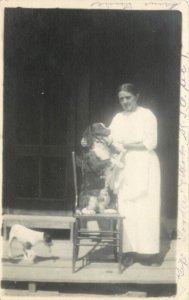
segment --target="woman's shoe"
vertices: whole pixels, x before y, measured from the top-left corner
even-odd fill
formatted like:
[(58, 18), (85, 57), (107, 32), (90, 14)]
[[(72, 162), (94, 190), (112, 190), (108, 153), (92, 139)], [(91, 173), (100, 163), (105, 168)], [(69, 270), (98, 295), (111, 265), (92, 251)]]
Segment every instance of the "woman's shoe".
[(160, 267), (162, 265), (160, 263), (156, 262), (141, 262), (140, 261), (141, 265), (146, 266), (156, 267)]
[(146, 255), (146, 258), (144, 255), (141, 259), (140, 258), (138, 262), (143, 265), (146, 266), (158, 267), (162, 264), (161, 263), (159, 259), (158, 255)]
[(157, 262), (155, 262), (150, 265), (153, 267), (160, 267), (161, 265), (161, 263)]

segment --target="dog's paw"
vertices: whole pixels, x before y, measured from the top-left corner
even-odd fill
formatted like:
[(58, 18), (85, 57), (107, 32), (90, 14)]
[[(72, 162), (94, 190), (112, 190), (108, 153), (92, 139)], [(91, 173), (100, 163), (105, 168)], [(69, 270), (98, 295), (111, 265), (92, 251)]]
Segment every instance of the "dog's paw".
[(29, 265), (31, 265), (35, 263), (35, 258), (30, 258), (24, 257), (20, 262), (20, 264)]
[(122, 163), (123, 162), (117, 161), (115, 162), (115, 166), (119, 168), (123, 168), (124, 166), (124, 164)]
[(104, 213), (111, 214), (116, 214), (118, 212), (114, 209), (106, 209), (105, 208)]
[(32, 250), (34, 249), (31, 249), (27, 250), (27, 251), (24, 255), (24, 261), (27, 263), (34, 263), (35, 261), (36, 255), (34, 251)]
[(89, 209), (85, 208), (83, 209), (82, 210), (82, 214), (89, 215), (95, 215), (96, 213), (96, 211), (94, 210)]
[(122, 144), (117, 142), (113, 142), (113, 144), (112, 144), (116, 151), (119, 153), (123, 152), (125, 150), (123, 145)]
[(11, 252), (8, 253), (8, 258), (13, 258), (13, 256)]
[(112, 164), (113, 169), (115, 167), (119, 168), (123, 168), (124, 166), (124, 164), (117, 158), (112, 158), (111, 162)]
[(81, 215), (82, 213), (80, 209), (76, 209), (75, 213), (78, 215)]

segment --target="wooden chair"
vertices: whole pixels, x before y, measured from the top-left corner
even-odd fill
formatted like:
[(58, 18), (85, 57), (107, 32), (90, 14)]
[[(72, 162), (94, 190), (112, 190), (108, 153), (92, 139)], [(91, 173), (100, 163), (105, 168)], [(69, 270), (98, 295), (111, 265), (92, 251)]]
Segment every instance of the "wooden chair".
[[(91, 246), (92, 249), (89, 254), (82, 258), (82, 267), (88, 264), (90, 259), (90, 254), (99, 246), (104, 246), (113, 248), (114, 252), (114, 257), (118, 264), (118, 272), (121, 273), (122, 269), (122, 245), (123, 223), (124, 216), (123, 218), (119, 213), (111, 214), (103, 214), (87, 215), (77, 214), (76, 210), (74, 215), (75, 219), (73, 233), (73, 248), (72, 271), (73, 273), (77, 271), (76, 264), (78, 260), (78, 256), (80, 247), (87, 247)], [(78, 193), (77, 178), (76, 165), (75, 152), (72, 152), (73, 170), (74, 177), (75, 199), (75, 208), (79, 207), (78, 206)], [(91, 229), (87, 227), (88, 222), (92, 221), (98, 222), (96, 224), (100, 224), (106, 223), (106, 228), (105, 229), (101, 227), (97, 230)]]

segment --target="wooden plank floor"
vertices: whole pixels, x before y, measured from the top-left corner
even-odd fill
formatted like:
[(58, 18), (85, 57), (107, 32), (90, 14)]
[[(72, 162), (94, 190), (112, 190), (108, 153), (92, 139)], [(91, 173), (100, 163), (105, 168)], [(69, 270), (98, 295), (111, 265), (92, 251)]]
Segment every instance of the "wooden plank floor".
[[(43, 282), (57, 282), (98, 283), (127, 283), (150, 284), (175, 284), (175, 253), (176, 241), (171, 241), (169, 250), (166, 253), (167, 242), (164, 246), (165, 257), (161, 266), (157, 267), (141, 266), (143, 265), (137, 263), (125, 270), (120, 275), (118, 272), (118, 266), (113, 260), (113, 256), (110, 250), (96, 248), (94, 252), (91, 256), (91, 260), (90, 264), (81, 269), (77, 272), (73, 274), (72, 271), (72, 243), (69, 241), (65, 241), (55, 240), (52, 249), (52, 257), (50, 257), (47, 248), (42, 244), (35, 247), (37, 255), (37, 260), (35, 264), (28, 264), (21, 259), (21, 247), (19, 243), (15, 241), (13, 245), (15, 258), (13, 259), (8, 258), (8, 244), (5, 240), (3, 245), (2, 280), (9, 281)], [(82, 247), (79, 256), (82, 257), (92, 248)], [(82, 266), (82, 259), (77, 262), (78, 269)], [(102, 257), (106, 257), (106, 261), (102, 260)], [(97, 258), (101, 260), (97, 262)]]

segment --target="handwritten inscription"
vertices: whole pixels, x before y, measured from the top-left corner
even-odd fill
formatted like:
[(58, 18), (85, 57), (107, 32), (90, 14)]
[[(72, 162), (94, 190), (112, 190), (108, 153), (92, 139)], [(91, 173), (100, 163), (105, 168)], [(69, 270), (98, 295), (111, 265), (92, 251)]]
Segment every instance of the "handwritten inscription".
[[(188, 115), (189, 111), (187, 110), (189, 109), (188, 106), (187, 102), (189, 89), (187, 77), (187, 75), (189, 71), (187, 67), (188, 65), (188, 57), (189, 59), (188, 53), (182, 55), (183, 62), (181, 68), (181, 83), (180, 83), (182, 90), (182, 94), (180, 98), (180, 122), (179, 129), (181, 134), (186, 142), (187, 145), (189, 145), (189, 134)], [(186, 63), (184, 62), (185, 60), (186, 62)]]
[[(178, 184), (179, 190), (179, 197), (178, 216), (179, 220), (178, 225), (178, 240), (182, 245), (182, 250), (184, 245), (187, 245), (188, 241), (188, 196), (187, 192), (188, 182), (188, 156), (189, 134), (189, 129), (188, 118), (189, 114), (188, 101), (189, 91), (188, 78), (187, 80), (189, 70), (188, 69), (188, 64), (189, 54), (185, 52), (182, 56), (181, 74), (180, 85), (181, 89), (180, 104), (180, 120), (179, 129), (180, 133), (179, 148), (179, 168), (178, 172), (179, 178)], [(186, 256), (183, 251), (179, 255), (177, 260), (176, 271), (177, 279), (179, 280), (186, 276), (187, 271), (188, 273), (189, 263)]]
[(179, 185), (180, 198), (178, 210), (178, 216), (180, 220), (178, 230), (178, 239), (182, 241), (183, 242), (187, 241), (188, 219), (187, 214), (188, 216), (187, 207), (187, 197), (185, 191), (185, 190), (187, 187), (187, 167), (186, 163), (187, 159), (187, 153), (184, 145), (180, 145), (179, 154), (179, 180), (178, 187)]
[(186, 154), (185, 150), (186, 151), (184, 146), (182, 144), (180, 147), (179, 154), (180, 158), (179, 165), (179, 187), (182, 187), (183, 185), (187, 184), (186, 163)]
[(187, 86), (188, 83), (186, 79), (187, 72), (187, 68), (186, 65), (183, 65), (181, 68), (181, 86), (183, 87), (185, 91), (189, 92), (189, 90)]
[(188, 261), (187, 263), (187, 258), (182, 254), (181, 254), (178, 259), (177, 264), (176, 270), (177, 278), (180, 279), (185, 275), (186, 270), (189, 266)]
[(179, 204), (178, 212), (178, 216), (180, 220), (179, 226), (178, 229), (178, 240), (182, 240), (180, 241), (185, 242), (187, 241), (188, 233), (187, 234), (188, 228), (188, 216), (187, 207), (188, 203), (187, 202), (187, 198), (185, 194), (183, 189), (180, 189), (181, 197), (182, 197)]
[(132, 8), (132, 3), (130, 2), (106, 2), (96, 1), (91, 4), (91, 7), (94, 7), (108, 9), (114, 9), (118, 8), (127, 10), (131, 10)]
[(175, 2), (174, 4), (173, 2), (159, 1), (155, 2), (157, 1), (152, 1), (150, 2), (146, 2), (145, 4), (146, 8), (147, 6), (154, 7), (159, 6), (159, 7), (161, 6), (166, 8), (170, 10), (172, 10), (180, 3)]
[(188, 110), (187, 106), (186, 95), (185, 98), (181, 96), (180, 101), (180, 112), (183, 118), (186, 119), (187, 118), (187, 114), (186, 111)]
[[(97, 2), (92, 2), (91, 7), (94, 7), (108, 9), (115, 9), (117, 8), (122, 9), (129, 10), (133, 9), (133, 5), (132, 2), (113, 2), (109, 2), (95, 1)], [(179, 3), (177, 2), (173, 2), (175, 3), (168, 1), (169, 2), (163, 1), (154, 1), (148, 2), (148, 1), (143, 4), (147, 7), (164, 7), (167, 9), (171, 10), (175, 9), (176, 5), (177, 7)]]

